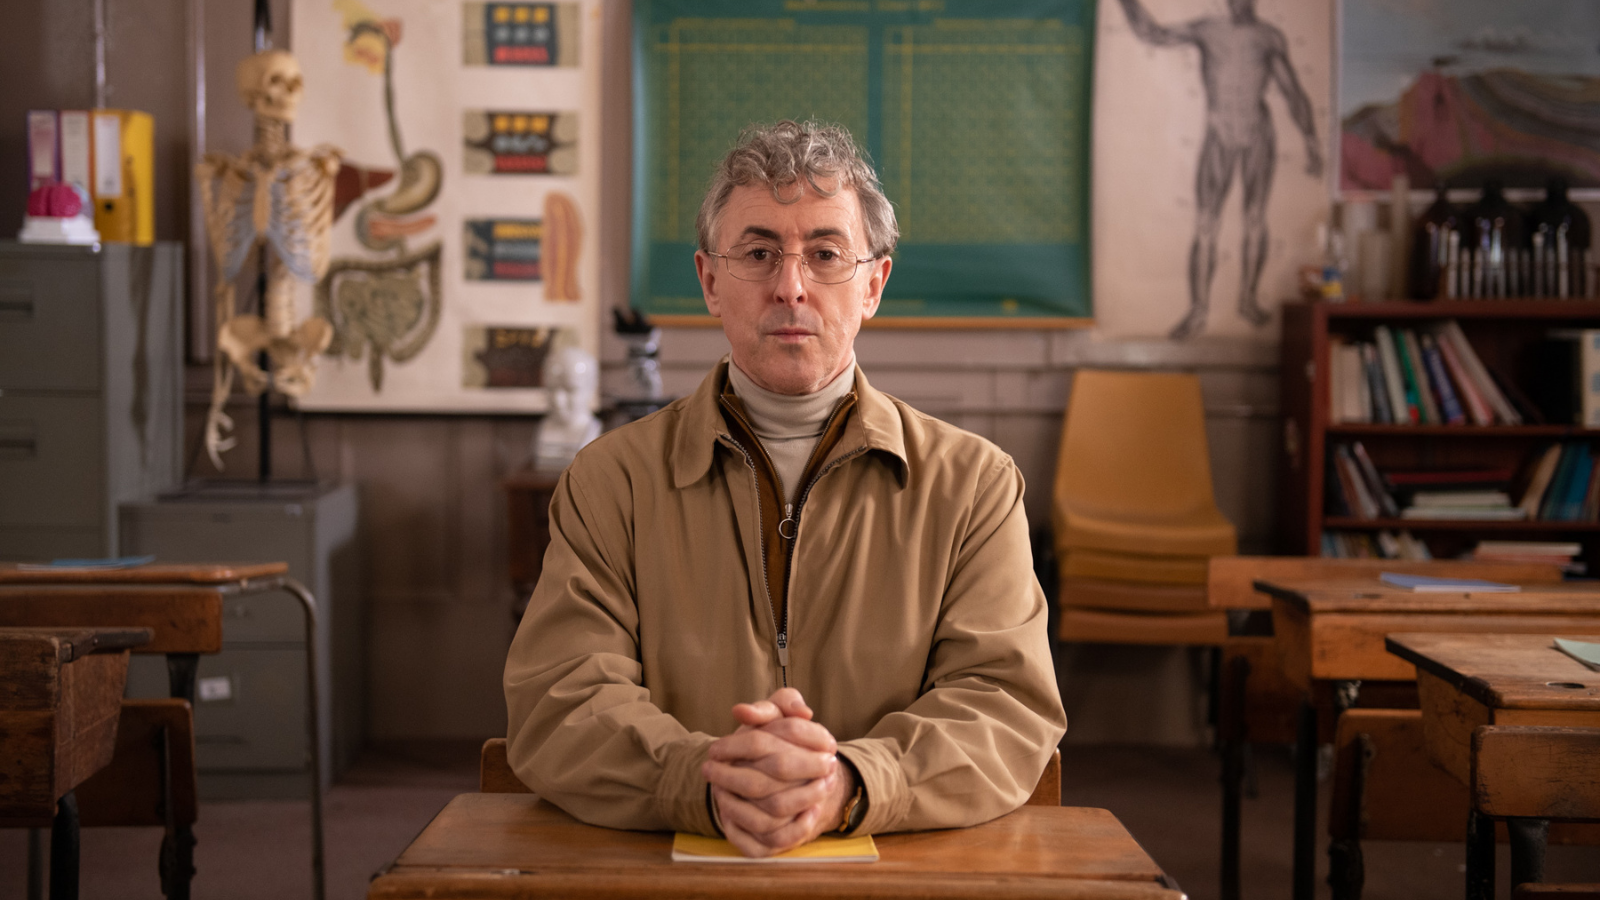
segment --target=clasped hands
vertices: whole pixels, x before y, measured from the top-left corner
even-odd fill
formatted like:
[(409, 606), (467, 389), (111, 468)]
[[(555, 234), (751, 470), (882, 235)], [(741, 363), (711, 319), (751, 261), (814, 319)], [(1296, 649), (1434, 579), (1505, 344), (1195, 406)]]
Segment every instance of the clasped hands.
[(825, 726), (812, 721), (812, 712), (796, 689), (782, 688), (763, 701), (733, 706), (733, 714), (740, 725), (736, 731), (711, 743), (703, 769), (724, 835), (747, 857), (766, 857), (803, 844), (839, 826), (845, 803), (856, 790), (855, 777), (849, 766), (837, 757), (837, 742)]

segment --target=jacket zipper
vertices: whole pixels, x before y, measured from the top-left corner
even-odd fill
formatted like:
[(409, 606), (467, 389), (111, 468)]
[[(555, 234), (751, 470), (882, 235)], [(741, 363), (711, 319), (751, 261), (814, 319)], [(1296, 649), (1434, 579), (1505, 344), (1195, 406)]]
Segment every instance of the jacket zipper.
[(759, 476), (750, 453), (739, 441), (728, 434), (721, 435), (742, 453), (751, 472), (757, 506), (758, 554), (761, 562), (763, 597), (767, 599), (768, 612), (776, 634), (776, 646), (780, 667), (782, 686), (787, 687), (787, 669), (789, 665), (788, 638), (786, 629), (787, 619), (780, 625), (776, 612), (771, 607), (769, 577), (765, 554), (765, 538), (764, 529), (761, 525), (762, 508), (760, 498), (760, 489)]
[[(802, 489), (796, 501), (785, 506), (785, 517), (778, 525), (779, 536), (786, 538), (788, 545), (786, 559), (790, 575), (785, 584), (785, 619), (780, 637), (780, 647), (786, 647), (788, 621), (792, 606), (792, 584), (794, 577), (794, 557), (797, 543), (799, 514), (811, 490), (825, 474), (844, 462), (864, 453), (867, 448), (861, 447), (832, 461), (818, 471)], [(831, 429), (844, 404), (837, 405), (824, 424), (823, 433)], [(790, 527), (785, 535), (785, 525)]]

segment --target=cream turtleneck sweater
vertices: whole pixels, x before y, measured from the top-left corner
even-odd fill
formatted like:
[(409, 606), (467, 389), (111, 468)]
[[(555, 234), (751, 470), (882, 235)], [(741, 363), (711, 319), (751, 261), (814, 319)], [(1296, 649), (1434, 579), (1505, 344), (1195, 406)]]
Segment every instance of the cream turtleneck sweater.
[(807, 461), (825, 429), (828, 418), (840, 401), (854, 388), (855, 359), (853, 353), (850, 363), (839, 376), (816, 392), (803, 395), (778, 394), (762, 388), (730, 360), (728, 381), (743, 404), (750, 424), (772, 462), (780, 480), (786, 505), (795, 502)]

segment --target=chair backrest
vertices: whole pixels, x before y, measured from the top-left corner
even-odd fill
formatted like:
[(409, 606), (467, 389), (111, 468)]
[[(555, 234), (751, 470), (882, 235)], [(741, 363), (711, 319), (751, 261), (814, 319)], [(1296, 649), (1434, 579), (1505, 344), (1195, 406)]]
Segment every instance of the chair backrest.
[[(480, 764), (480, 792), (491, 793), (531, 793), (530, 789), (518, 778), (507, 762), (506, 738), (492, 738), (486, 741), (481, 749)], [(1058, 749), (1053, 753), (1032, 794), (1024, 805), (1045, 806), (1061, 806), (1061, 776), (1060, 753)]]
[(1060, 516), (1069, 510), (1095, 516), (1109, 514), (1121, 520), (1166, 519), (1215, 506), (1200, 384), (1196, 375), (1173, 373), (1108, 371), (1084, 369), (1075, 373), (1063, 429), (1054, 490), (1057, 533), (1065, 532)]

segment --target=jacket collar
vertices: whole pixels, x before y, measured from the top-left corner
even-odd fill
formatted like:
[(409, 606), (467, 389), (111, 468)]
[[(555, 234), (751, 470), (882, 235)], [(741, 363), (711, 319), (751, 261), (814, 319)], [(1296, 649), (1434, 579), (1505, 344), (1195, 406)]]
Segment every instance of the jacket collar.
[[(704, 477), (713, 463), (718, 440), (727, 434), (718, 400), (726, 383), (729, 357), (725, 356), (685, 402), (680, 426), (672, 440), (670, 463), (676, 489), (682, 489)], [(909, 478), (909, 465), (905, 447), (904, 428), (900, 413), (889, 396), (871, 387), (860, 367), (855, 366), (857, 404), (833, 455), (873, 450), (880, 451), (895, 462), (895, 473), (902, 488)]]

